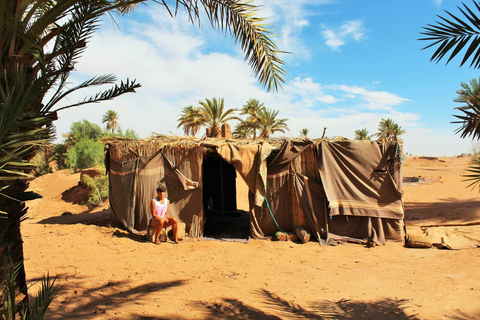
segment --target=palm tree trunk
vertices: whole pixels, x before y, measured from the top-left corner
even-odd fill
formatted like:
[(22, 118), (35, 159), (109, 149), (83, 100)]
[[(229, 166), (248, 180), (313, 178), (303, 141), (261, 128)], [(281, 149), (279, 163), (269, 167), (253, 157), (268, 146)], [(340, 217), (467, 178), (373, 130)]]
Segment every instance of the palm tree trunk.
[(216, 138), (221, 137), (221, 130), (219, 126), (215, 126), (211, 128), (211, 137)]
[[(27, 209), (24, 202), (19, 202), (0, 195), (0, 208), (8, 213), (8, 217), (0, 220), (0, 256), (2, 267), (0, 271), (0, 281), (3, 290), (6, 284), (6, 277), (8, 272), (8, 268), (13, 267), (19, 264), (21, 265), (17, 278), (15, 279), (16, 287), (15, 297), (17, 306), (15, 310), (25, 310), (28, 306), (28, 297), (26, 281), (26, 275), (23, 262), (24, 258), (23, 253), (23, 243), (19, 225), (26, 215)], [(21, 180), (8, 183), (9, 187), (2, 192), (10, 197), (17, 194), (25, 192), (28, 186), (28, 182)], [(0, 184), (5, 186), (5, 183)]]

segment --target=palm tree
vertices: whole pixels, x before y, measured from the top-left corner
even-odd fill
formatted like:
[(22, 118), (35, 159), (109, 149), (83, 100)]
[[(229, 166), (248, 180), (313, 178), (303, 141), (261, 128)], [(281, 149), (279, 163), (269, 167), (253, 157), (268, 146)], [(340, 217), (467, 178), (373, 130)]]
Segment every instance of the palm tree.
[(203, 125), (201, 117), (201, 108), (197, 107), (189, 106), (182, 109), (182, 112), (177, 120), (179, 123), (177, 127), (178, 128), (182, 126), (184, 130), (184, 134), (187, 135), (195, 136), (198, 132), (202, 125)]
[[(136, 82), (127, 80), (107, 90), (73, 104), (60, 106), (60, 102), (71, 93), (87, 87), (114, 83), (117, 79), (111, 74), (95, 77), (71, 88), (67, 87), (69, 75), (96, 29), (103, 14), (115, 10), (123, 12), (132, 6), (145, 0), (103, 0), (91, 1), (69, 0), (56, 1), (36, 0), (8, 0), (0, 2), (0, 186), (0, 212), (4, 217), (0, 222), (0, 261), (4, 262), (7, 257), (11, 257), (13, 266), (22, 263), (16, 281), (18, 291), (24, 294), (21, 304), (28, 305), (23, 258), (23, 250), (20, 229), (20, 223), (26, 214), (25, 203), (13, 199), (26, 190), (34, 165), (30, 163), (37, 146), (45, 145), (53, 135), (52, 123), (57, 119), (57, 112), (67, 108), (112, 99), (141, 87)], [(199, 5), (204, 8), (211, 23), (220, 30), (231, 33), (239, 44), (262, 85), (269, 90), (279, 90), (285, 73), (281, 66), (283, 62), (277, 56), (281, 53), (271, 38), (271, 32), (262, 20), (255, 17), (256, 6), (229, 1), (202, 0)], [(198, 0), (176, 0), (176, 8), (186, 8), (192, 23), (199, 24), (200, 13)], [(5, 272), (0, 269), (0, 282), (4, 284)], [(161, 0), (161, 4), (173, 15), (166, 2)], [(45, 100), (47, 91), (53, 94)]]
[(109, 110), (103, 115), (102, 119), (102, 123), (107, 123), (107, 131), (109, 130), (113, 133), (116, 129), (118, 125), (117, 119), (118, 120), (119, 118), (118, 113), (113, 110)]
[(300, 130), (300, 135), (304, 137), (305, 138), (307, 138), (308, 132), (309, 134), (309, 129), (305, 128), (304, 128)]
[(375, 134), (379, 139), (383, 139), (387, 141), (396, 141), (400, 135), (402, 135), (407, 132), (400, 127), (402, 126), (400, 126), (391, 119), (390, 118), (386, 119), (382, 118), (379, 124), (378, 130), (379, 132)]
[(256, 139), (256, 135), (258, 127), (258, 120), (259, 114), (261, 109), (264, 108), (264, 104), (259, 102), (259, 100), (253, 99), (254, 98), (248, 100), (241, 110), (241, 115), (248, 115), (247, 119), (246, 120), (243, 124), (243, 126), (247, 126), (250, 128), (249, 132), (251, 131), (253, 134), (253, 138)]
[(239, 139), (243, 139), (252, 137), (255, 131), (253, 130), (251, 122), (250, 124), (248, 119), (246, 120), (240, 120), (235, 127), (233, 133), (234, 138)]
[[(473, 0), (474, 10), (470, 9), (467, 5), (463, 4), (463, 9), (458, 7), (464, 17), (458, 17), (447, 11), (449, 18), (440, 17), (442, 21), (424, 28), (426, 37), (419, 40), (431, 42), (424, 49), (438, 46), (430, 60), (438, 62), (444, 58), (450, 53), (446, 65), (464, 48), (467, 48), (464, 56), (460, 64), (462, 67), (470, 58), (470, 67), (480, 68), (480, 42), (478, 41), (480, 34), (480, 17), (473, 10), (480, 12), (480, 4)], [(454, 133), (460, 133), (462, 138), (471, 137), (474, 139), (480, 139), (480, 105), (478, 99), (478, 84), (476, 80), (472, 79), (469, 87), (466, 83), (461, 83), (462, 89), (457, 91), (458, 97), (453, 101), (467, 104), (456, 109), (461, 111), (462, 115), (453, 115), (460, 121), (452, 121), (461, 125)], [(480, 164), (478, 161), (466, 170), (472, 173), (465, 176), (467, 181), (472, 181), (469, 186), (475, 185), (480, 183)]]
[(464, 83), (460, 84), (462, 88), (456, 91), (457, 95), (458, 95), (454, 102), (463, 103), (464, 105), (454, 108), (464, 113), (461, 115), (453, 115), (461, 121), (452, 121), (461, 125), (455, 132), (460, 133), (462, 138), (470, 136), (478, 139), (480, 136), (480, 86), (477, 80), (475, 78), (470, 80), (470, 84)]
[[(480, 17), (464, 3), (462, 8), (458, 7), (464, 17), (459, 17), (447, 11), (449, 18), (439, 16), (442, 21), (434, 25), (429, 25), (423, 28), (425, 31), (420, 34), (427, 36), (418, 40), (431, 42), (431, 43), (422, 49), (439, 46), (429, 60), (437, 62), (447, 58), (446, 65), (465, 48), (467, 48), (464, 56), (460, 64), (462, 66), (471, 59), (469, 67), (480, 68), (480, 45), (478, 38), (480, 35)], [(457, 90), (458, 97), (453, 101), (467, 104), (456, 109), (461, 111), (462, 115), (453, 115), (461, 121), (452, 121), (461, 125), (454, 133), (460, 133), (462, 138), (470, 136), (475, 139), (480, 139), (480, 115), (479, 86), (476, 79), (472, 79), (469, 85), (465, 83), (461, 83), (462, 89)], [(480, 12), (480, 4), (474, 1), (473, 2), (475, 9)]]
[(355, 130), (355, 140), (370, 140), (371, 138), (367, 129), (365, 128), (361, 129)]
[(199, 101), (200, 107), (199, 120), (203, 125), (207, 127), (207, 137), (219, 137), (221, 134), (221, 125), (226, 123), (231, 120), (241, 120), (232, 114), (237, 110), (235, 109), (229, 109), (224, 112), (224, 98), (219, 99), (213, 98), (212, 100), (206, 99), (203, 101)]
[(279, 112), (279, 110), (268, 109), (264, 107), (264, 108), (260, 109), (258, 121), (260, 133), (260, 138), (268, 139), (270, 135), (276, 132), (280, 132), (284, 133), (286, 129), (289, 130), (286, 121), (289, 121), (286, 118), (282, 119), (278, 119), (276, 118)]

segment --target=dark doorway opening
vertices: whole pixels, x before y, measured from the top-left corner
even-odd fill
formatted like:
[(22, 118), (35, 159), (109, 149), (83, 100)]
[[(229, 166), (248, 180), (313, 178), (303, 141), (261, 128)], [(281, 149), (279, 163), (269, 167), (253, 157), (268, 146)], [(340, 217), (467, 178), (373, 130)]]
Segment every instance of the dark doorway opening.
[(237, 210), (236, 171), (233, 165), (229, 164), (216, 153), (210, 153), (204, 158), (203, 165), (203, 199), (204, 219), (205, 223), (204, 228), (204, 236), (210, 238), (235, 239), (248, 239), (249, 235), (249, 216), (248, 212), (241, 210)]

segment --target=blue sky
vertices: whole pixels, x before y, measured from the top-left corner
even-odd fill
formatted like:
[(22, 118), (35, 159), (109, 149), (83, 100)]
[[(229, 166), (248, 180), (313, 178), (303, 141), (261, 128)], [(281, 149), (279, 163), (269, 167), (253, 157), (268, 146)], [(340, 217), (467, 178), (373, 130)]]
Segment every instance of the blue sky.
[(457, 126), (451, 123), (456, 105), (453, 101), (461, 83), (478, 76), (478, 71), (465, 67), (459, 68), (459, 59), (455, 59), (447, 66), (428, 61), (435, 50), (420, 50), (427, 44), (417, 40), (423, 27), (435, 23), (437, 13), (445, 16), (444, 9), (458, 14), (456, 7), (461, 1), (406, 0), (398, 1), (371, 0), (367, 1), (339, 0), (264, 0), (253, 2), (263, 6), (257, 16), (266, 17), (279, 34), (275, 39), (279, 48), (291, 53), (282, 56), (287, 74), (283, 89), (276, 93), (269, 93), (259, 85), (248, 64), (243, 61), (243, 54), (232, 39), (211, 28), (207, 19), (203, 19), (201, 27), (191, 25), (183, 11), (173, 20), (160, 5), (140, 6), (131, 16), (115, 18), (120, 30), (108, 16), (93, 38), (71, 77), (72, 82), (77, 83), (99, 74), (115, 73), (120, 80), (135, 79), (143, 85), (135, 94), (129, 94), (109, 102), (66, 110), (60, 113), (56, 125), (58, 134), (67, 132), (71, 123), (82, 118), (101, 125), (101, 116), (109, 109), (114, 109), (119, 115), (119, 124), (123, 129), (132, 128), (143, 138), (153, 133), (183, 134), (176, 121), (183, 107), (193, 105), (206, 98), (223, 97), (227, 108), (239, 108), (250, 98), (258, 99), (270, 108), (280, 110), (279, 117), (289, 119), (287, 137), (298, 137), (302, 127), (310, 130), (309, 137), (316, 138), (322, 135), (323, 127), (327, 127), (327, 137), (342, 136), (353, 139), (355, 129), (367, 128), (370, 133), (375, 133), (381, 118), (392, 118), (408, 132), (404, 135), (404, 151), (415, 155), (448, 156), (471, 152), (471, 140), (463, 140), (453, 133)]

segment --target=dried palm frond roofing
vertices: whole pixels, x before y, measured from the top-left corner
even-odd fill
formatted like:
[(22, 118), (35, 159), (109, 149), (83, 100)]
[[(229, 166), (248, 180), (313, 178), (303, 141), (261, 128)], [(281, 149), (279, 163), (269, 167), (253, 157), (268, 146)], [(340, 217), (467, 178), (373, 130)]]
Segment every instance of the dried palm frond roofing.
[[(301, 141), (305, 139), (300, 138), (292, 139), (281, 138), (261, 139), (236, 139), (214, 138), (200, 138), (188, 136), (181, 136), (157, 134), (151, 136), (142, 140), (137, 140), (119, 137), (106, 137), (101, 142), (110, 144), (110, 157), (115, 160), (120, 161), (125, 161), (130, 160), (139, 156), (146, 156), (154, 154), (157, 151), (166, 147), (170, 149), (188, 149), (202, 147), (208, 148), (223, 143), (230, 143), (241, 146), (262, 144), (266, 142), (270, 144), (274, 150), (279, 148), (285, 140)], [(333, 139), (308, 139), (313, 142), (327, 141), (344, 141), (349, 139), (341, 137), (337, 137)]]

